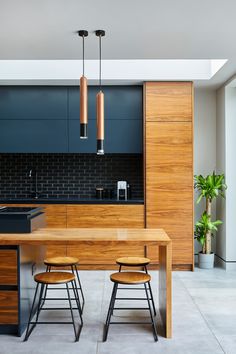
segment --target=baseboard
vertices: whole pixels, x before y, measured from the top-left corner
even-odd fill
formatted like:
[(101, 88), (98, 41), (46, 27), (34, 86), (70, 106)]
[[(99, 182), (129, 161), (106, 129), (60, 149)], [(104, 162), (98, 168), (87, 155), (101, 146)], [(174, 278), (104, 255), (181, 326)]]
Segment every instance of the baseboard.
[(227, 261), (221, 257), (219, 255), (215, 254), (215, 265), (216, 265), (226, 270), (236, 270), (236, 261)]

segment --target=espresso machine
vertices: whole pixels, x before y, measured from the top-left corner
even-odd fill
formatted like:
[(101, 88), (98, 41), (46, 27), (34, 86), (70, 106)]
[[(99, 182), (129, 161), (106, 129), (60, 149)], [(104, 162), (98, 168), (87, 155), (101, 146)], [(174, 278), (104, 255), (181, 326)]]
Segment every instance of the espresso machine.
[(117, 184), (117, 200), (127, 200), (128, 198), (127, 188), (128, 184), (127, 181), (118, 181)]

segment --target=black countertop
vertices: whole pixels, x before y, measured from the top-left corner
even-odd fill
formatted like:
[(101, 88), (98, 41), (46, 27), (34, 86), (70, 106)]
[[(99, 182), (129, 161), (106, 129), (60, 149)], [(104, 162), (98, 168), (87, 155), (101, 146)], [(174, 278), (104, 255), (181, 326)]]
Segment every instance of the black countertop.
[(95, 198), (88, 198), (84, 199), (78, 198), (40, 198), (36, 199), (30, 198), (3, 198), (5, 199), (0, 199), (0, 205), (9, 204), (63, 204), (126, 204), (144, 204), (144, 200), (142, 199), (130, 199), (126, 201), (124, 200), (108, 199), (104, 199), (100, 200)]

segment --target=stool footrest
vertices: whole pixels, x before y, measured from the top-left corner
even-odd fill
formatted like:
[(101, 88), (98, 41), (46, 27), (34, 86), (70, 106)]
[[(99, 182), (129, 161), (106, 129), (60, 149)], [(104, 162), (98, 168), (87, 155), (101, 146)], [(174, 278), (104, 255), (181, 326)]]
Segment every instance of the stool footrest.
[[(70, 310), (70, 308), (69, 307), (65, 308), (66, 307), (61, 307), (55, 308), (57, 307), (52, 308), (50, 307), (48, 308), (44, 307), (40, 309), (40, 311), (49, 310)], [(73, 310), (78, 310), (78, 308), (72, 307)]]
[(145, 324), (149, 325), (153, 323), (151, 322), (136, 321), (127, 321), (122, 322), (111, 322), (108, 324)]
[(122, 308), (116, 307), (112, 309), (115, 310), (149, 310), (149, 308), (143, 308), (139, 307), (139, 308), (132, 307), (128, 307)]
[[(130, 301), (136, 300), (140, 300), (144, 301), (145, 300), (146, 302), (147, 298), (138, 298), (132, 297), (134, 298), (116, 298), (116, 300), (132, 300)], [(151, 298), (148, 299), (151, 300)]]
[(40, 321), (36, 322), (30, 322), (30, 324), (34, 325), (38, 324), (36, 325), (41, 324), (73, 324), (73, 322), (61, 321), (60, 322), (50, 321), (46, 322), (48, 321)]

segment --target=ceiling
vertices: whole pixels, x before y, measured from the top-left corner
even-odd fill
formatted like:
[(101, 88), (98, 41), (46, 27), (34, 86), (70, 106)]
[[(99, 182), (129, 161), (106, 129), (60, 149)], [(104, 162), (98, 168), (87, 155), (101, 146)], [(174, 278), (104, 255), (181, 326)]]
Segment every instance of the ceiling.
[(236, 9), (236, 0), (230, 0), (225, 1), (219, 0), (121, 0), (117, 1), (105, 0), (39, 0), (0, 0), (0, 60), (12, 60), (27, 59), (36, 60), (81, 59), (81, 40), (75, 32), (80, 29), (85, 29), (89, 30), (89, 36), (86, 40), (86, 59), (98, 59), (98, 40), (94, 34), (95, 29), (106, 29), (106, 36), (103, 40), (103, 58), (112, 60), (127, 59), (228, 59), (227, 63), (209, 80), (196, 81), (197, 85), (215, 88), (220, 86), (236, 73), (235, 17)]

